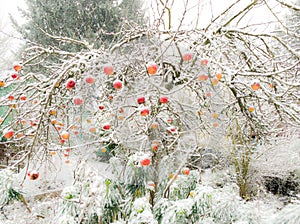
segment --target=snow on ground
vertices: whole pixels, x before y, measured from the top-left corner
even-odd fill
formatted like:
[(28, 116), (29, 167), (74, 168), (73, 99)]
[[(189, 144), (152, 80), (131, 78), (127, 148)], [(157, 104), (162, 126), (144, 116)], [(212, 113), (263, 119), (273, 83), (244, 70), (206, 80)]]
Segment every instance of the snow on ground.
[[(3, 208), (0, 212), (0, 224), (25, 224), (54, 223), (53, 218), (59, 216), (60, 198), (60, 194), (64, 187), (71, 186), (74, 181), (74, 171), (78, 168), (79, 158), (85, 157), (83, 160), (85, 161), (84, 168), (88, 169), (92, 167), (93, 169), (98, 171), (103, 178), (111, 177), (110, 165), (106, 163), (96, 161), (93, 147), (85, 150), (83, 154), (71, 154), (69, 164), (65, 164), (65, 158), (55, 154), (48, 162), (43, 164), (40, 168), (40, 178), (35, 181), (25, 180), (22, 190), (27, 201), (28, 206), (31, 210), (31, 214), (27, 211), (26, 206), (20, 202), (15, 202)], [(290, 210), (295, 209), (297, 204), (300, 206), (300, 199), (294, 198), (287, 205), (285, 199), (262, 190), (253, 200), (246, 202), (238, 199), (240, 206), (239, 211), (244, 211), (244, 215), (250, 212), (254, 213), (259, 219), (259, 223), (264, 224), (272, 224), (283, 218), (281, 214)], [(228, 200), (228, 196), (238, 198), (238, 189), (233, 179), (234, 171), (229, 169), (227, 170), (214, 171), (207, 169), (202, 174), (202, 185), (210, 189), (213, 188), (216, 196), (218, 200)], [(300, 141), (291, 144), (289, 147), (278, 147), (280, 159), (284, 155), (287, 150), (293, 152), (299, 150)], [(25, 176), (25, 171), (20, 173), (21, 180)], [(293, 158), (290, 158), (291, 164), (289, 165), (294, 165)], [(276, 162), (272, 163), (276, 168)], [(270, 165), (267, 161), (265, 166)], [(273, 153), (272, 157), (277, 158)]]

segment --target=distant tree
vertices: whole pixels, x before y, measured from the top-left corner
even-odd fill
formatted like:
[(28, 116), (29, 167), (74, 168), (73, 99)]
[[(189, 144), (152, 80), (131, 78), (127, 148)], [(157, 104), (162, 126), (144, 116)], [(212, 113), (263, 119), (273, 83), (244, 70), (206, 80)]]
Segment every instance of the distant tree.
[(0, 49), (1, 53), (0, 58), (0, 71), (6, 70), (10, 67), (7, 67), (15, 60), (14, 57), (16, 50), (16, 49), (12, 47), (12, 38), (10, 38), (9, 33), (7, 30), (6, 22), (4, 18), (2, 17), (0, 17)]
[(140, 0), (125, 0), (120, 2), (118, 1), (104, 0), (100, 1), (96, 0), (79, 0), (75, 1), (69, 0), (61, 1), (51, 0), (47, 1), (33, 0), (27, 0), (28, 10), (29, 11), (21, 10), (22, 12), (29, 21), (24, 26), (20, 27), (15, 23), (26, 40), (44, 46), (54, 46), (66, 50), (79, 50), (84, 46), (71, 43), (61, 42), (58, 37), (67, 37), (76, 40), (93, 43), (93, 48), (98, 48), (103, 44), (107, 44), (113, 41), (121, 27), (124, 18), (141, 22), (138, 15), (142, 14), (138, 12), (141, 10), (141, 4)]

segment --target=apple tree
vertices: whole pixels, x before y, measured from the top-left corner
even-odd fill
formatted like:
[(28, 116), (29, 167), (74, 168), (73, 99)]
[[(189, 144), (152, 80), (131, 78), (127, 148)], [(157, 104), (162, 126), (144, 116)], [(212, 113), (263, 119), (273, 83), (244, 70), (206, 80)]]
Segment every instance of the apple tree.
[[(133, 29), (122, 29), (117, 42), (113, 46), (94, 49), (86, 42), (60, 37), (57, 41), (83, 45), (87, 50), (74, 53), (59, 49), (50, 49), (33, 45), (25, 50), (21, 65), (14, 67), (17, 77), (8, 76), (3, 79), (3, 88), (13, 85), (13, 91), (1, 98), (1, 106), (7, 108), (3, 121), (10, 115), (12, 121), (1, 126), (2, 144), (13, 153), (7, 166), (24, 168), (26, 172), (25, 178), (37, 179), (36, 173), (44, 162), (56, 156), (62, 156), (68, 166), (73, 155), (86, 159), (95, 153), (102, 159), (109, 159), (112, 168), (113, 178), (107, 178), (101, 183), (106, 190), (96, 195), (92, 186), (99, 185), (99, 178), (84, 178), (84, 170), (79, 168), (77, 185), (63, 192), (64, 210), (75, 223), (90, 220), (106, 223), (122, 220), (132, 223), (139, 219), (149, 223), (193, 223), (210, 214), (210, 195), (201, 198), (198, 186), (201, 181), (201, 160), (206, 149), (220, 150), (229, 149), (236, 172), (236, 181), (242, 198), (248, 199), (247, 185), (248, 169), (253, 154), (259, 144), (265, 144), (299, 126), (299, 81), (297, 77), (299, 62), (299, 52), (289, 46), (288, 42), (272, 31), (263, 32), (250, 25), (241, 28), (243, 19), (258, 7), (266, 5), (258, 1), (253, 1), (236, 10), (233, 4), (213, 19), (207, 26), (188, 29), (182, 23), (175, 29), (171, 26), (172, 4), (157, 2), (158, 19), (148, 28), (136, 25)], [(189, 9), (187, 0), (181, 23)], [(190, 205), (188, 209), (180, 207), (180, 202)], [(60, 61), (47, 60), (53, 56), (58, 57)], [(41, 72), (36, 72), (39, 65), (46, 69)], [(94, 201), (98, 205), (89, 209)], [(81, 210), (80, 203), (86, 206)], [(166, 14), (168, 19), (161, 20)], [(290, 5), (282, 4), (284, 8)]]

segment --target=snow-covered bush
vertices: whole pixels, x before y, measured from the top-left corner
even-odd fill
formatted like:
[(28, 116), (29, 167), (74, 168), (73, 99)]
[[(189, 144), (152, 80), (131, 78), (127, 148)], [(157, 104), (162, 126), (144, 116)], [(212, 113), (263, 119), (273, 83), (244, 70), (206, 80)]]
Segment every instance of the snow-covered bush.
[(158, 224), (157, 220), (155, 220), (152, 211), (151, 206), (149, 202), (148, 198), (144, 197), (140, 197), (142, 198), (137, 198), (133, 203), (132, 208), (129, 219), (128, 218), (128, 223), (137, 224), (143, 223), (152, 224)]
[(16, 185), (17, 181), (15, 173), (12, 170), (8, 169), (3, 169), (1, 170), (0, 171), (0, 206), (2, 207), (15, 200), (24, 203), (25, 206), (27, 206), (27, 204), (21, 191), (20, 187), (17, 187)]
[(76, 182), (71, 186), (65, 187), (61, 193), (61, 205), (59, 209), (59, 213), (56, 219), (60, 223), (94, 223), (99, 221), (101, 216), (102, 216), (103, 210), (104, 199), (106, 195), (105, 182), (103, 177), (99, 176), (98, 172), (92, 168), (86, 167), (86, 163), (82, 162), (79, 166), (77, 172)]

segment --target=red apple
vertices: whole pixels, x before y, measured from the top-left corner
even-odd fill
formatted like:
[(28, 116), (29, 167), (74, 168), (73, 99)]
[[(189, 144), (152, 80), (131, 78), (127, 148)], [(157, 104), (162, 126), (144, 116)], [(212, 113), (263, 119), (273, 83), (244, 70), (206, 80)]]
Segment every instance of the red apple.
[(32, 126), (32, 127), (37, 125), (38, 124), (38, 120), (36, 119), (31, 119), (30, 122), (30, 126)]
[(148, 74), (153, 75), (155, 75), (157, 73), (158, 69), (158, 67), (156, 63), (154, 62), (150, 62), (147, 64), (147, 68)]
[(203, 81), (207, 81), (208, 79), (208, 75), (204, 74), (200, 74), (198, 77), (198, 80)]
[(157, 151), (159, 147), (159, 144), (153, 143), (151, 146), (151, 148), (153, 151)]
[(201, 65), (206, 66), (207, 65), (209, 61), (206, 59), (202, 59), (200, 62)]
[(171, 133), (175, 133), (176, 132), (176, 128), (173, 126), (171, 126), (166, 129)]
[(167, 118), (166, 122), (169, 124), (173, 123), (172, 122), (172, 119), (171, 118)]
[(20, 98), (20, 100), (24, 101), (28, 98), (24, 95), (21, 95)]
[(142, 108), (140, 112), (141, 116), (145, 116), (149, 115), (150, 112), (148, 108), (146, 107), (144, 108)]
[(76, 83), (74, 79), (70, 78), (71, 79), (68, 79), (66, 84), (66, 88), (70, 90), (71, 89), (75, 87)]
[(92, 76), (88, 76), (85, 78), (85, 82), (88, 84), (93, 84), (95, 82), (95, 78)]
[(118, 90), (122, 89), (123, 85), (122, 81), (119, 80), (115, 80), (113, 83), (114, 88), (117, 90)]
[(109, 75), (113, 75), (114, 71), (114, 69), (112, 65), (108, 64), (104, 66), (103, 70), (105, 74)]
[(187, 53), (183, 55), (182, 58), (183, 61), (191, 61), (192, 59), (192, 54), (191, 53)]
[(83, 99), (79, 96), (75, 96), (73, 99), (73, 103), (78, 106), (82, 105), (83, 103)]
[(140, 163), (142, 166), (149, 166), (151, 162), (152, 161), (148, 158), (141, 160)]
[(168, 103), (168, 97), (164, 96), (165, 97), (160, 97), (160, 103), (164, 104)]
[(104, 105), (99, 105), (99, 109), (102, 110), (105, 108)]
[(111, 124), (106, 123), (108, 124), (104, 124), (103, 127), (104, 130), (109, 130), (111, 126), (109, 125)]
[(30, 180), (37, 180), (39, 176), (39, 172), (35, 170), (28, 172), (28, 177), (29, 175)]
[(145, 102), (145, 97), (140, 97), (138, 98), (137, 99), (137, 103), (140, 104), (146, 103)]
[(186, 167), (182, 168), (182, 174), (187, 175), (191, 174), (190, 173), (190, 169)]
[(17, 79), (18, 78), (18, 74), (14, 74), (16, 73), (12, 74), (11, 76), (13, 79)]
[(13, 137), (14, 135), (14, 131), (12, 130), (7, 130), (6, 132), (5, 130), (4, 137), (7, 139), (9, 139)]
[(14, 100), (14, 96), (10, 95), (8, 96), (8, 100), (13, 101)]

